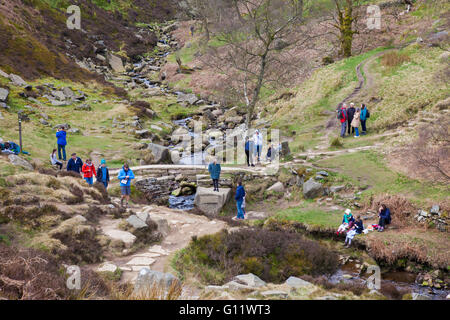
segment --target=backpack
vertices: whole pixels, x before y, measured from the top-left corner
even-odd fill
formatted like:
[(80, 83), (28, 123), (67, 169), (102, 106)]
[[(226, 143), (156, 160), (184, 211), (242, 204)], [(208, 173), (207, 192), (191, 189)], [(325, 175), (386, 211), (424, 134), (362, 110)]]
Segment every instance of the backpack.
[(337, 118), (340, 120), (345, 118), (343, 112), (343, 111), (344, 110), (340, 109), (339, 108)]
[(365, 110), (367, 110), (366, 113), (366, 118), (370, 118), (370, 113), (368, 109)]

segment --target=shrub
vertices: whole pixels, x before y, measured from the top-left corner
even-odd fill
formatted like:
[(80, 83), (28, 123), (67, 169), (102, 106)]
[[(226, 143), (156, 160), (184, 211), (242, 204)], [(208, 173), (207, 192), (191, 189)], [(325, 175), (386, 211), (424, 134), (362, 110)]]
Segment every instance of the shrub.
[(206, 273), (202, 272), (204, 268), (224, 274), (223, 280), (228, 280), (239, 274), (252, 272), (266, 281), (279, 283), (291, 276), (298, 276), (306, 274), (316, 275), (323, 274), (331, 274), (335, 272), (338, 266), (338, 257), (335, 253), (313, 241), (305, 239), (301, 234), (282, 231), (271, 231), (253, 228), (248, 228), (229, 233), (225, 230), (216, 234), (193, 239), (187, 249), (180, 254), (175, 263), (176, 267), (182, 274), (186, 272), (195, 272), (206, 282), (214, 281), (218, 282), (218, 278), (214, 279), (209, 279)]
[(71, 184), (69, 188), (69, 190), (73, 196), (74, 197), (71, 197), (66, 200), (66, 204), (72, 205), (75, 204), (82, 203), (84, 200), (84, 196), (83, 192), (79, 187), (74, 184)]
[(398, 51), (392, 51), (387, 53), (386, 53), (382, 56), (381, 61), (382, 65), (386, 66), (387, 67), (394, 67), (399, 66), (406, 62), (410, 61), (410, 57), (406, 54), (399, 53)]
[(343, 147), (343, 143), (341, 139), (338, 137), (334, 137), (336, 138), (331, 139), (330, 143), (330, 147), (334, 147), (339, 148)]

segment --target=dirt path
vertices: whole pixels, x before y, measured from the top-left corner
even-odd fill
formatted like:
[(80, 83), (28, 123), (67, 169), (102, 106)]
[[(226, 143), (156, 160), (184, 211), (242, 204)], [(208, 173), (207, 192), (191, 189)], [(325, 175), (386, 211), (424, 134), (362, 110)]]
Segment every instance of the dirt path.
[[(201, 236), (216, 233), (223, 229), (228, 227), (225, 222), (218, 220), (211, 220), (205, 217), (188, 213), (184, 211), (170, 209), (165, 207), (153, 206), (140, 206), (136, 205), (131, 208), (136, 213), (141, 212), (148, 213), (150, 217), (158, 220), (166, 219), (169, 229), (161, 243), (146, 247), (131, 255), (120, 257), (108, 256), (108, 261), (104, 263), (111, 263), (121, 268), (123, 272), (121, 282), (134, 282), (137, 277), (138, 273), (142, 268), (147, 267), (157, 271), (166, 272), (170, 271), (170, 262), (176, 251), (186, 247), (193, 236)], [(120, 232), (118, 224), (121, 220), (115, 220), (111, 217), (106, 217), (100, 221), (101, 230), (105, 235), (113, 231)], [(99, 264), (92, 267), (97, 268)]]

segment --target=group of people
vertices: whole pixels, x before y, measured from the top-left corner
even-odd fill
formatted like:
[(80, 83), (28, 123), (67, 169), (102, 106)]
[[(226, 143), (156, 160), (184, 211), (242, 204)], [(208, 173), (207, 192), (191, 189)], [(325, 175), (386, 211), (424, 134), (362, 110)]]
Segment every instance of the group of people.
[[(101, 159), (100, 164), (96, 169), (90, 158), (86, 159), (84, 164), (80, 157), (78, 157), (76, 153), (72, 153), (70, 158), (67, 163), (66, 170), (81, 174), (85, 181), (91, 187), (94, 183), (94, 176), (97, 182), (102, 184), (107, 190), (110, 180), (109, 167), (107, 167), (105, 159)], [(50, 156), (50, 163), (59, 167), (59, 171), (63, 169), (63, 161), (66, 161), (66, 156), (67, 134), (64, 127), (59, 127), (56, 134), (58, 148), (53, 150)], [(124, 199), (127, 207), (128, 205), (131, 193), (131, 180), (135, 178), (134, 174), (127, 163), (125, 163), (119, 172), (117, 177), (120, 183), (121, 195), (121, 205), (124, 206)]]
[(370, 113), (365, 104), (361, 104), (361, 107), (355, 109), (354, 103), (350, 103), (350, 107), (346, 106), (348, 105), (344, 103), (338, 106), (337, 113), (338, 113), (337, 117), (340, 121), (341, 125), (341, 131), (340, 135), (343, 139), (348, 131), (348, 135), (353, 134), (355, 138), (360, 137), (359, 130), (360, 125), (362, 130), (361, 135), (365, 135), (367, 133), (366, 122), (369, 117), (370, 119)]
[[(343, 217), (342, 224), (338, 228), (336, 234), (338, 235), (346, 231), (346, 236), (344, 246), (348, 248), (351, 246), (352, 241), (355, 236), (364, 232), (367, 233), (365, 230), (362, 219), (359, 215), (355, 219), (352, 214), (350, 209), (346, 209)], [(373, 227), (379, 231), (377, 232), (383, 232), (387, 224), (390, 224), (391, 220), (391, 215), (390, 211), (385, 204), (381, 204), (378, 210), (378, 214), (379, 220), (378, 225), (372, 225), (371, 228)]]
[[(261, 161), (261, 157), (263, 146), (263, 138), (262, 133), (258, 130), (256, 130), (252, 138), (246, 137), (245, 144), (245, 150), (247, 166), (255, 166), (253, 159), (253, 157), (256, 157), (258, 163), (262, 162)], [(267, 150), (266, 157), (266, 161), (271, 162), (281, 151), (281, 143), (275, 148), (271, 143)]]

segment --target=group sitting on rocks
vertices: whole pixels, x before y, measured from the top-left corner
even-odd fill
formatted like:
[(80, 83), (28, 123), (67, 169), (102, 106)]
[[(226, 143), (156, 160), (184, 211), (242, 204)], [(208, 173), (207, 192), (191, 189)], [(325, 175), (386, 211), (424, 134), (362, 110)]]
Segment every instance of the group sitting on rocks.
[(341, 130), (340, 137), (344, 138), (347, 130), (348, 135), (353, 134), (355, 138), (360, 137), (359, 132), (359, 126), (361, 125), (362, 130), (361, 135), (366, 135), (367, 131), (366, 124), (367, 119), (370, 118), (370, 113), (365, 104), (361, 104), (361, 108), (355, 108), (353, 103), (351, 103), (349, 108), (347, 108), (347, 104), (343, 103), (340, 103), (337, 109), (337, 117), (341, 124)]

